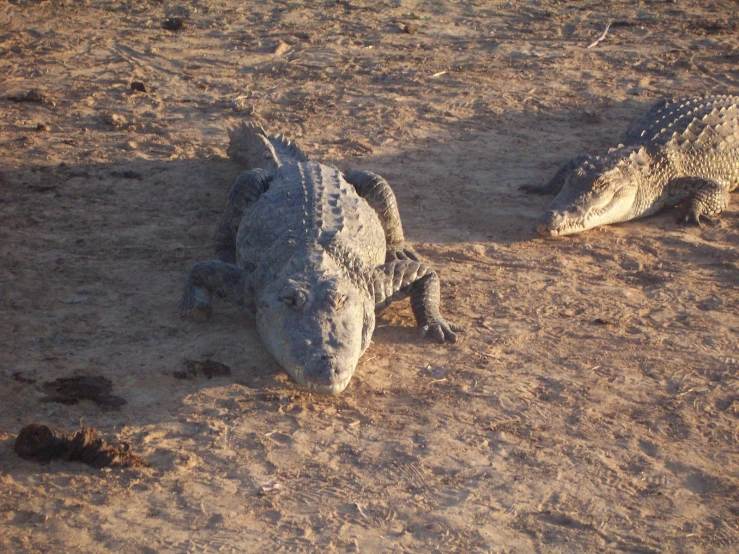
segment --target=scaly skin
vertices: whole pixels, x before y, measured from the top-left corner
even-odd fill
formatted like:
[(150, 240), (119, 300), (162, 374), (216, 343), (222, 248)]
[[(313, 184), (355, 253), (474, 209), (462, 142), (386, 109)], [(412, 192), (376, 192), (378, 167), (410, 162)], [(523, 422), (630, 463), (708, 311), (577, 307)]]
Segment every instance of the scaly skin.
[(729, 204), (729, 193), (739, 186), (739, 96), (710, 96), (699, 98), (660, 101), (642, 118), (631, 126), (624, 137), (624, 143), (600, 156), (582, 155), (565, 164), (544, 187), (521, 187), (531, 193), (558, 194), (536, 226), (543, 236), (558, 236), (576, 233), (599, 226), (626, 221), (651, 215), (665, 208), (683, 204), (686, 209), (682, 221), (701, 225), (701, 217), (713, 222)]
[(439, 311), (439, 281), (436, 273), (404, 245), (404, 238), (394, 194), (385, 180), (371, 172), (353, 171), (344, 175), (335, 168), (311, 161), (293, 144), (278, 136), (266, 135), (259, 126), (244, 124), (230, 132), (229, 156), (251, 168), (236, 179), (229, 194), (226, 209), (216, 231), (216, 260), (193, 265), (179, 305), (184, 314), (210, 313), (213, 295), (231, 302), (256, 319), (258, 332), (266, 348), (295, 380), (318, 392), (338, 394), (348, 385), (358, 361), (370, 343), (375, 324), (375, 312), (392, 301), (408, 295), (422, 334), (443, 342), (456, 342), (455, 327), (446, 322)]

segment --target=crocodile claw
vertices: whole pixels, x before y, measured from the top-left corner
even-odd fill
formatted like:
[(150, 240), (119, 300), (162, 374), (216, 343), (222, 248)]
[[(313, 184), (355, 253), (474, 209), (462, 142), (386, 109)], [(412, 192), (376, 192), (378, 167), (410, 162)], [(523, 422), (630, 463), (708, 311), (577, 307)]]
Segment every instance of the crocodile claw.
[(178, 307), (179, 312), (182, 319), (189, 319), (203, 321), (207, 320), (211, 317), (213, 310), (210, 295), (202, 289), (191, 284), (191, 277), (189, 277), (187, 286), (180, 299)]
[(714, 227), (720, 224), (720, 217), (711, 217), (691, 211), (681, 216), (677, 220), (678, 224), (689, 225), (696, 225), (700, 228), (704, 228), (702, 218), (709, 226)]
[(397, 260), (405, 260), (420, 261), (417, 254), (413, 250), (409, 248), (405, 247), (406, 248), (392, 249), (387, 251), (386, 258), (386, 263)]
[(450, 324), (443, 320), (433, 322), (421, 328), (422, 337), (431, 337), (439, 343), (455, 343), (457, 340), (457, 334), (453, 331), (461, 332), (461, 328), (455, 325)]

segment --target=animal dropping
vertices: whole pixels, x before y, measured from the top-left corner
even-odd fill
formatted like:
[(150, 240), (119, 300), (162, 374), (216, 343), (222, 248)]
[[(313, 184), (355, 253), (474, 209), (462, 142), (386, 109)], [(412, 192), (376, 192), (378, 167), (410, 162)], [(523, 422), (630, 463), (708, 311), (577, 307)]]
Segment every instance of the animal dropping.
[(626, 221), (651, 215), (665, 208), (685, 205), (686, 211), (680, 221), (701, 225), (701, 217), (713, 223), (729, 203), (729, 193), (739, 185), (739, 96), (707, 96), (698, 98), (664, 100), (656, 104), (642, 119), (631, 125), (623, 139), (623, 143), (599, 156), (581, 155), (562, 166), (547, 185), (520, 187), (529, 192), (557, 195), (545, 214), (539, 220), (537, 229), (543, 236), (558, 236), (576, 233), (604, 225)]
[(431, 336), (439, 342), (456, 342), (455, 328), (440, 314), (440, 285), (436, 272), (406, 247), (395, 195), (385, 179), (368, 171), (354, 171), (344, 174), (334, 167), (311, 161), (296, 145), (280, 136), (268, 135), (259, 125), (244, 123), (230, 131), (229, 157), (248, 168), (232, 185), (224, 213), (215, 233), (216, 260), (195, 264), (190, 271), (179, 307), (184, 314), (211, 313), (213, 296), (233, 302), (256, 320), (258, 332), (266, 348), (293, 379), (314, 391), (337, 394), (347, 387), (361, 354), (368, 348), (375, 324), (375, 313), (394, 301), (410, 295), (412, 309), (424, 336)]
[(78, 461), (99, 469), (110, 467), (149, 467), (148, 462), (133, 453), (129, 452), (127, 448), (121, 445), (109, 444), (99, 436), (95, 429), (84, 427), (75, 433), (70, 433), (55, 427), (39, 424), (30, 424), (22, 428), (14, 442), (14, 450), (20, 457), (45, 463), (58, 459), (69, 461)]

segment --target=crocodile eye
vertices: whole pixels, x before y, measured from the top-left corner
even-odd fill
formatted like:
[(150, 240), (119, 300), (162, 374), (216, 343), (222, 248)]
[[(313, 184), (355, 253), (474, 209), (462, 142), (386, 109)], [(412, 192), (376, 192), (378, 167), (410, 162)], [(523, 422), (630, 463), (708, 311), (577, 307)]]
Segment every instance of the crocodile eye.
[(306, 292), (292, 284), (290, 284), (284, 288), (279, 298), (283, 303), (296, 309), (301, 309), (305, 303), (307, 298)]
[(328, 301), (331, 306), (336, 310), (340, 309), (346, 301), (347, 297), (346, 295), (335, 291), (328, 291)]

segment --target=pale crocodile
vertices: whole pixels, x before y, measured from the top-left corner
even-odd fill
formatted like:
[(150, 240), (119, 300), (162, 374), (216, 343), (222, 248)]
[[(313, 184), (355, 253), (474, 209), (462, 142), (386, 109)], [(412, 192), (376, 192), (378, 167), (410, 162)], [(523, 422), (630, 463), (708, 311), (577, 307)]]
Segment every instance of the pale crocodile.
[(642, 118), (631, 126), (618, 146), (599, 156), (580, 155), (563, 166), (545, 186), (525, 186), (521, 188), (531, 192), (557, 195), (545, 214), (539, 220), (537, 228), (540, 234), (550, 236), (572, 234), (603, 225), (631, 220), (653, 214), (665, 208), (684, 204), (687, 210), (681, 220), (701, 225), (701, 217), (713, 222), (729, 204), (729, 193), (739, 185), (739, 96), (707, 96), (698, 98), (670, 99), (659, 102)]
[(231, 301), (256, 320), (258, 332), (267, 350), (295, 380), (318, 392), (339, 393), (348, 385), (359, 359), (369, 345), (375, 325), (375, 313), (396, 300), (410, 295), (412, 309), (423, 335), (435, 338), (439, 342), (456, 342), (456, 327), (447, 323), (440, 313), (440, 284), (436, 273), (404, 245), (404, 236), (394, 194), (385, 179), (373, 173), (355, 170), (343, 175), (337, 168), (309, 160), (296, 145), (280, 136), (267, 135), (261, 127), (247, 122), (230, 131), (229, 157), (249, 168), (232, 184), (224, 214), (216, 232), (216, 260), (197, 263), (191, 268), (179, 307), (186, 315), (195, 312), (210, 314), (212, 295)]

